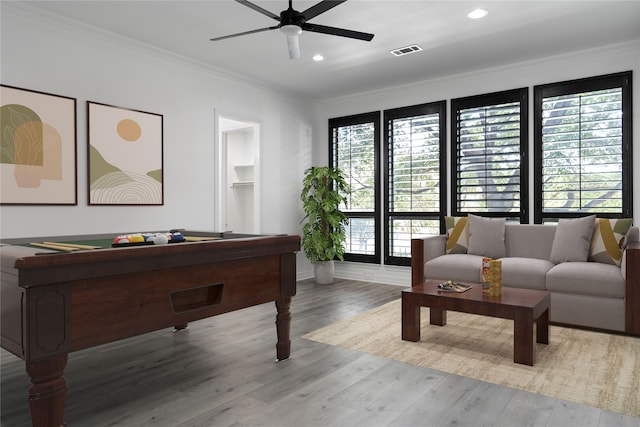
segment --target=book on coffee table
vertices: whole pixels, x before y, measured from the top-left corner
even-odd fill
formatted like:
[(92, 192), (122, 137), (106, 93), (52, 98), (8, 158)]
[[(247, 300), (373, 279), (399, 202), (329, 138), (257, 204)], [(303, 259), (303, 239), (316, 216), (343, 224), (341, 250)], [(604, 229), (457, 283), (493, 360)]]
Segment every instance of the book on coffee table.
[(446, 281), (448, 282), (441, 283), (437, 285), (437, 286), (440, 291), (449, 292), (461, 293), (466, 291), (472, 288), (472, 286), (450, 281)]

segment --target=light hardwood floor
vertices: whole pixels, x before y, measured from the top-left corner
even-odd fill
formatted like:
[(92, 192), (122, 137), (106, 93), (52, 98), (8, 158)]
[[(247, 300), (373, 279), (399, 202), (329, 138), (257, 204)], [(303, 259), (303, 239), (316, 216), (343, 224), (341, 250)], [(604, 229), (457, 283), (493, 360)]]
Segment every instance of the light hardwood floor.
[[(440, 372), (302, 339), (303, 334), (398, 298), (402, 287), (364, 282), (340, 280), (333, 284), (320, 286), (308, 280), (300, 282), (292, 306), (292, 358), (275, 364), (275, 306), (271, 303), (193, 323), (185, 332), (173, 333), (168, 329), (71, 354), (65, 373), (69, 390), (66, 407), (66, 421), (70, 427), (127, 426), (172, 426), (188, 427), (223, 426), (243, 427), (406, 426), (640, 426), (640, 419)], [(1, 416), (2, 427), (29, 426), (30, 420), (26, 399), (29, 382), (22, 361), (2, 349)]]

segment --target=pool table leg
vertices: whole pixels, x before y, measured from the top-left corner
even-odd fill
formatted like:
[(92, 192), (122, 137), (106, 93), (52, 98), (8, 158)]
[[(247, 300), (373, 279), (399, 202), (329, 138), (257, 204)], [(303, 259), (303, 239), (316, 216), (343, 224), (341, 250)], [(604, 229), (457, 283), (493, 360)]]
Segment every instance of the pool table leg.
[(275, 303), (277, 310), (276, 322), (277, 336), (277, 343), (276, 347), (277, 351), (277, 361), (283, 360), (289, 358), (291, 345), (290, 334), (291, 312), (290, 314), (291, 297), (287, 298), (284, 298), (280, 300), (276, 300)]
[(174, 325), (173, 333), (174, 332), (178, 332), (180, 331), (188, 328), (188, 323), (186, 323), (182, 324)]
[(64, 406), (67, 392), (66, 383), (63, 375), (69, 355), (65, 354), (44, 359), (26, 362), (26, 369), (31, 379), (32, 385), (29, 390), (29, 396), (28, 400), (32, 419), (32, 426), (37, 427), (66, 426), (64, 419)]

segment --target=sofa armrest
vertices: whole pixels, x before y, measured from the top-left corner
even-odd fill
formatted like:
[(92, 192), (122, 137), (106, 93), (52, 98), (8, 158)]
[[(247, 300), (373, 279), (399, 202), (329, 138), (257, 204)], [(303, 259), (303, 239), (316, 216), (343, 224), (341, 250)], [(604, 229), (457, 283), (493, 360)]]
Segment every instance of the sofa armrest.
[(446, 235), (439, 235), (422, 238), (416, 238), (411, 240), (411, 285), (414, 286), (423, 282), (424, 280), (424, 263), (441, 255), (445, 255), (446, 251)]
[(627, 333), (640, 337), (640, 242), (636, 241), (628, 244), (625, 251), (626, 263), (625, 269), (626, 275), (625, 306), (625, 329)]

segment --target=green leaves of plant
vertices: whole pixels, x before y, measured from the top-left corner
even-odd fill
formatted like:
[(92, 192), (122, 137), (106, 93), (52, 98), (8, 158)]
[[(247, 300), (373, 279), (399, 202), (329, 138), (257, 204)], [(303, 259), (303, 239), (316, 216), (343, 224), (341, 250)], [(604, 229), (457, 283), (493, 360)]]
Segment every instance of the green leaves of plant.
[(307, 221), (303, 228), (302, 246), (310, 262), (325, 261), (336, 259), (344, 260), (346, 237), (345, 226), (348, 225), (348, 217), (339, 208), (341, 204), (346, 205), (350, 188), (343, 171), (337, 168), (325, 167), (311, 167), (305, 171), (305, 175), (301, 197)]

